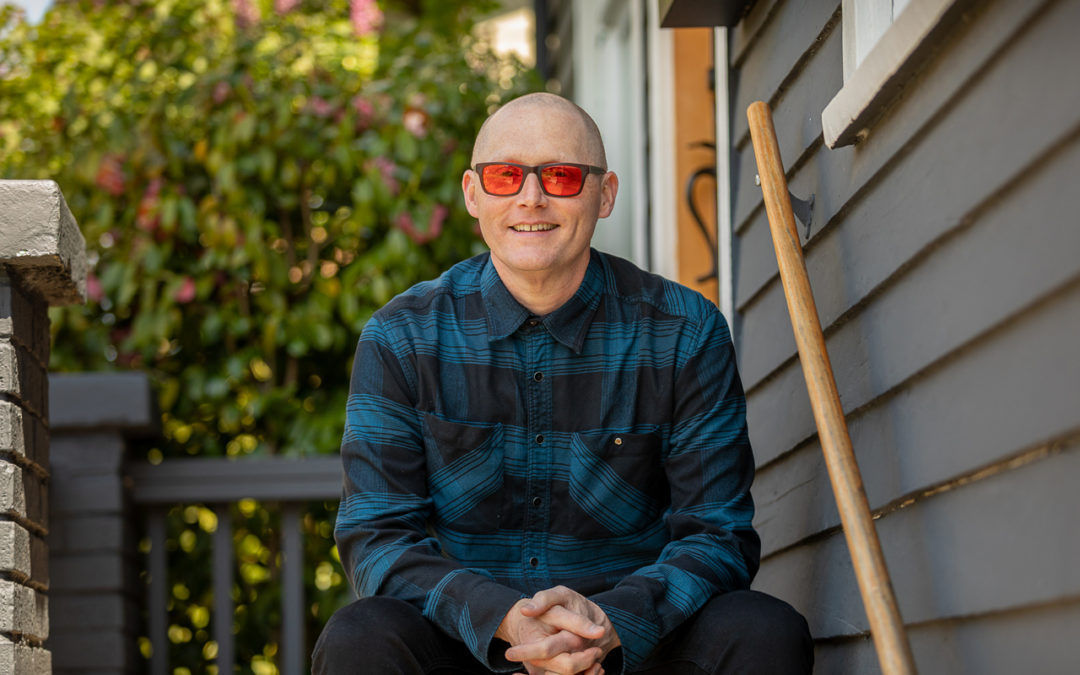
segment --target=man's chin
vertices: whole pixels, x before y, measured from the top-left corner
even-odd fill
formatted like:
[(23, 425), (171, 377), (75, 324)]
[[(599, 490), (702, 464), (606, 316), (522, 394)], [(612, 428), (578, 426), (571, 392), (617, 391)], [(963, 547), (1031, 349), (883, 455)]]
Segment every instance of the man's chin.
[(552, 255), (546, 255), (540, 252), (528, 253), (524, 254), (520, 253), (507, 256), (498, 256), (502, 266), (512, 272), (519, 273), (534, 273), (547, 271), (552, 269), (556, 266), (557, 258)]

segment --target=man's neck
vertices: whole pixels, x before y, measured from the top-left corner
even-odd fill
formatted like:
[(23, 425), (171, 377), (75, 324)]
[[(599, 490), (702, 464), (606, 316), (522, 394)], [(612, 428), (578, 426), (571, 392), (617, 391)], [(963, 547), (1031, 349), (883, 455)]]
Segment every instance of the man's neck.
[(547, 270), (524, 273), (506, 270), (498, 260), (493, 257), (492, 261), (503, 283), (514, 299), (536, 316), (544, 316), (559, 308), (575, 295), (583, 280), (589, 263), (588, 257), (575, 268), (567, 271)]

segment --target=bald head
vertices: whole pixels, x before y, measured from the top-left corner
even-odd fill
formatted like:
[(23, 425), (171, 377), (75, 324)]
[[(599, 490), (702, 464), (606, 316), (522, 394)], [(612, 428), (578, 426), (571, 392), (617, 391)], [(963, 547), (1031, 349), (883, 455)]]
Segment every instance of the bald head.
[(573, 131), (583, 140), (578, 149), (584, 156), (571, 159), (607, 168), (606, 156), (600, 131), (593, 119), (581, 108), (567, 99), (550, 93), (533, 93), (515, 99), (502, 106), (485, 121), (476, 137), (472, 157), (472, 164), (499, 158), (500, 148), (495, 147), (498, 134), (492, 130), (504, 125), (521, 125), (520, 133), (528, 133), (529, 121), (537, 116), (567, 116), (579, 127)]

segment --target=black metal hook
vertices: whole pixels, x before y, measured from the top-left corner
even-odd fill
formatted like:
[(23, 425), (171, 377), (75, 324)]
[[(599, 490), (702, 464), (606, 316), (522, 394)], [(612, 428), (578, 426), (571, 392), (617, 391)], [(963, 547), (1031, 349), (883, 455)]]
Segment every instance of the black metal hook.
[[(813, 216), (813, 208), (815, 201), (815, 194), (812, 192), (807, 200), (800, 199), (793, 194), (789, 189), (788, 194), (794, 216), (806, 227), (805, 238), (809, 241)], [(761, 186), (760, 176), (755, 174), (755, 181), (757, 185)]]
[[(694, 198), (694, 189), (698, 180), (708, 175), (715, 181), (717, 177), (715, 166), (705, 166), (694, 171), (687, 180), (685, 188), (685, 199), (691, 215), (708, 246), (712, 262), (711, 270), (707, 273), (698, 277), (697, 282), (704, 282), (718, 277), (718, 270), (719, 256), (716, 240), (710, 232), (697, 207)], [(716, 145), (708, 141), (698, 141), (690, 145), (690, 147), (704, 147), (716, 151)]]

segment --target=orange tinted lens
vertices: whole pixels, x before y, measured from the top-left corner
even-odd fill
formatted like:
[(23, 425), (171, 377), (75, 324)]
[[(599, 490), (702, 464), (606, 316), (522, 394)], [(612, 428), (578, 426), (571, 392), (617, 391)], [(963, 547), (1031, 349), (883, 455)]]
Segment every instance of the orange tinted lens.
[(504, 164), (497, 164), (484, 167), (482, 177), (483, 185), (486, 191), (492, 194), (499, 195), (513, 194), (517, 192), (522, 182), (523, 173), (522, 169), (516, 166)]
[(555, 165), (542, 168), (541, 179), (547, 193), (554, 196), (574, 195), (582, 189), (583, 175), (582, 170), (578, 167), (570, 165)]

